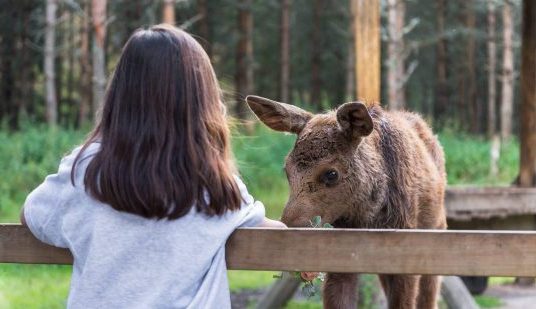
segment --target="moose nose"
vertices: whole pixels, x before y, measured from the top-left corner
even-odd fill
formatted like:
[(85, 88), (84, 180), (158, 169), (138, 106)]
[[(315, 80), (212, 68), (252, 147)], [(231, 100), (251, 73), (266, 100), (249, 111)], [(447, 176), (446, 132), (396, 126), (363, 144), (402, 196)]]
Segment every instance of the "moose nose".
[(285, 210), (281, 219), (281, 221), (287, 225), (289, 227), (310, 227), (309, 218), (308, 218), (303, 214), (298, 212)]

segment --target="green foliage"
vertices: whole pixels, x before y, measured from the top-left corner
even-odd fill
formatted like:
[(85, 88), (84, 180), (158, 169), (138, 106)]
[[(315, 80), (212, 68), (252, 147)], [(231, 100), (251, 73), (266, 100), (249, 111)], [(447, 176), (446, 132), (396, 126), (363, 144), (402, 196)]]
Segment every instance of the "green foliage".
[(233, 271), (228, 271), (228, 277), (230, 286), (230, 290), (233, 292), (239, 291), (245, 289), (253, 289), (262, 288), (268, 286), (274, 282), (274, 277), (278, 274), (274, 272), (260, 271), (247, 271), (235, 270)]
[(310, 301), (291, 301), (284, 307), (287, 309), (319, 309), (323, 308), (322, 304), (318, 301), (314, 302)]
[(71, 273), (71, 266), (45, 265), (28, 265), (6, 264), (0, 264), (0, 308), (23, 309), (29, 308), (34, 309), (40, 308), (45, 309), (66, 308), (66, 297), (68, 292)]
[(41, 125), (39, 126), (28, 126), (19, 131), (10, 133), (0, 130), (0, 169), (4, 175), (0, 181), (0, 219), (4, 222), (18, 222), (19, 210), (27, 194), (40, 183), (44, 180), (46, 175), (56, 172), (62, 156), (83, 141), (83, 132), (66, 129), (54, 129)]
[(266, 208), (267, 215), (271, 218), (279, 218), (288, 195), (288, 186), (284, 170), (283, 171), (284, 159), (293, 146), (296, 136), (277, 132), (269, 130), (263, 126), (257, 126), (253, 135), (243, 135), (235, 131), (233, 135), (233, 151), (242, 177), (252, 195), (257, 199), (263, 202)]
[(491, 296), (483, 295), (478, 295), (474, 297), (477, 304), (482, 308), (495, 308), (500, 307), (504, 304), (503, 303), (499, 298)]
[(513, 284), (515, 281), (515, 277), (489, 277), (488, 285), (502, 285)]
[(495, 177), (490, 176), (490, 156), (491, 142), (482, 138), (461, 133), (454, 132), (450, 130), (445, 130), (438, 136), (445, 152), (447, 176), (449, 185), (471, 184), (472, 185), (508, 185), (512, 183), (517, 175), (519, 167), (519, 146), (516, 140), (509, 141), (501, 145), (499, 164), (499, 174)]
[(364, 308), (375, 309), (375, 297), (380, 291), (377, 290), (377, 285), (373, 282), (377, 280), (374, 275), (364, 274), (359, 276), (360, 291), (359, 300), (360, 306)]

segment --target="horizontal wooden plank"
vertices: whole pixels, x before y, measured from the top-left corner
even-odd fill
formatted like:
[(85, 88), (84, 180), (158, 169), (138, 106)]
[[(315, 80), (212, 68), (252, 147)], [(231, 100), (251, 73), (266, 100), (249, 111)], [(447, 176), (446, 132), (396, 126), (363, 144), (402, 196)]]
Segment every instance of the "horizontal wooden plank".
[(31, 233), (28, 228), (19, 224), (0, 224), (0, 262), (5, 263), (23, 263), (46, 264), (72, 264), (72, 254), (67, 250), (54, 247), (45, 244), (36, 239)]
[[(237, 230), (227, 242), (227, 263), (229, 269), (308, 271), (414, 274), (510, 276), (536, 276), (536, 232), (502, 231), (454, 231), (432, 230), (361, 230), (339, 229), (272, 229), (251, 228)], [(73, 262), (69, 252), (42, 244), (34, 238), (26, 228), (19, 225), (0, 225), (0, 262), (67, 264)]]
[(445, 200), (445, 204), (447, 212), (447, 217), (452, 220), (462, 221), (478, 219), (503, 218), (514, 215), (527, 215), (536, 214), (536, 188), (504, 187), (449, 187), (446, 191)]

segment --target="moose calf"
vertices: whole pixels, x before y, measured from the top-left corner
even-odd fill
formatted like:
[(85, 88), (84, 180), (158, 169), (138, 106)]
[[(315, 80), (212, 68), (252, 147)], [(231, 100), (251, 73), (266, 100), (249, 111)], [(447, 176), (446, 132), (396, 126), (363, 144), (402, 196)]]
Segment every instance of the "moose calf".
[[(286, 159), (285, 167), (290, 187), (290, 195), (281, 219), (290, 227), (308, 227), (313, 216), (321, 216), (323, 223), (327, 222), (339, 228), (446, 229), (446, 220), (444, 206), (444, 194), (446, 182), (443, 151), (437, 139), (421, 117), (413, 113), (384, 111), (379, 105), (367, 106), (360, 102), (345, 103), (336, 110), (322, 114), (314, 115), (295, 106), (277, 102), (257, 96), (248, 96), (245, 101), (262, 122), (274, 130), (298, 134), (294, 147)], [(379, 275), (390, 308), (435, 308), (439, 286), (439, 278), (435, 276), (395, 275)], [(329, 273), (324, 286), (324, 308), (356, 308), (356, 274)]]

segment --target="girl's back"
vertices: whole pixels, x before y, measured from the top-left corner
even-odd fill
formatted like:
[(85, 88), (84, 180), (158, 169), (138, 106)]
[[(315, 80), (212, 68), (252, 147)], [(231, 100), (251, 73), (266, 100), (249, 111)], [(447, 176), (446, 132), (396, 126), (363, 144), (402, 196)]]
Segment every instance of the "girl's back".
[(35, 236), (44, 242), (60, 247), (69, 248), (75, 258), (68, 304), (68, 308), (229, 308), (230, 303), (225, 260), (225, 242), (236, 227), (257, 225), (264, 220), (264, 206), (249, 195), (243, 183), (235, 175), (229, 156), (228, 131), (216, 79), (208, 58), (197, 42), (187, 34), (172, 27), (158, 26), (136, 32), (127, 43), (108, 89), (100, 120), (87, 142), (62, 160), (57, 174), (50, 175), (26, 200), (23, 218)]

